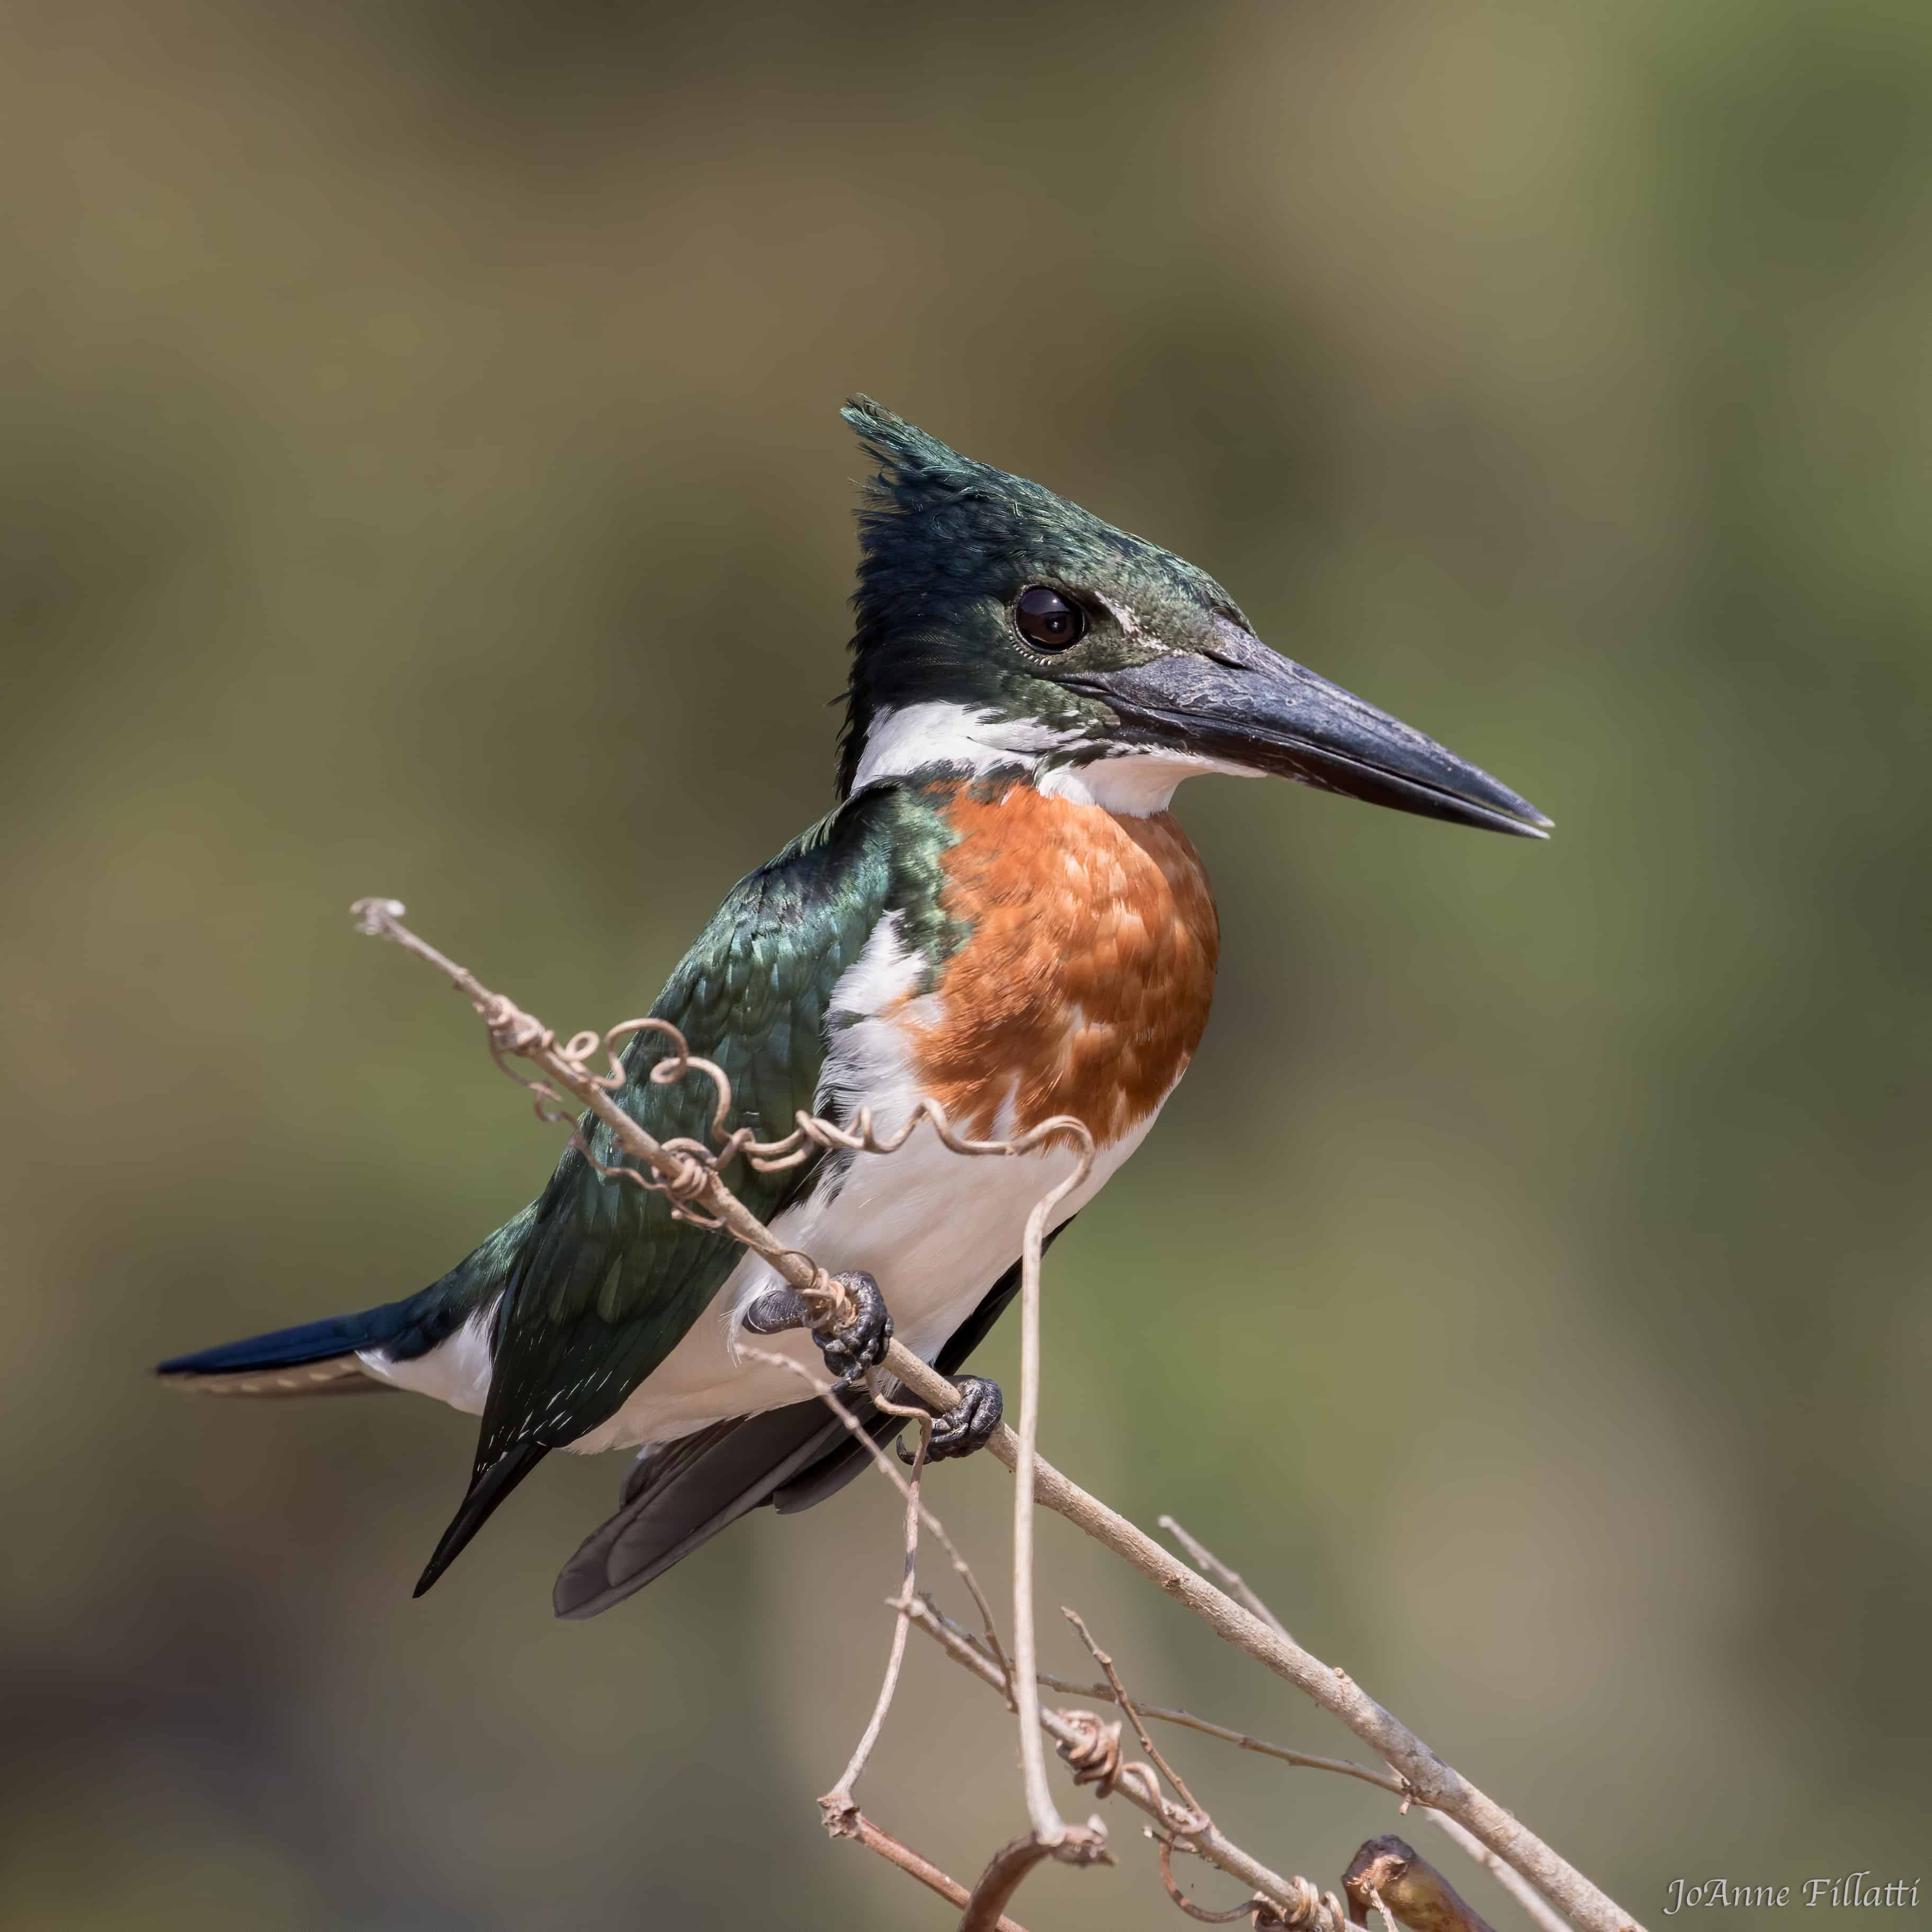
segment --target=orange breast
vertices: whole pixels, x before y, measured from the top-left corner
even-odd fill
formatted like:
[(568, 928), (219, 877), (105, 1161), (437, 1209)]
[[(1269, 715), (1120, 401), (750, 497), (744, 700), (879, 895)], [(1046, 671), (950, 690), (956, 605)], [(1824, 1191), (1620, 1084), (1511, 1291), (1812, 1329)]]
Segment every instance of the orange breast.
[(958, 841), (945, 855), (943, 903), (948, 914), (970, 923), (970, 938), (946, 965), (932, 994), (909, 1004), (904, 1014), (915, 1077), (958, 1127), (981, 1138), (993, 1136), (1010, 1100), (1012, 1133), (1063, 1113), (1081, 1118), (1102, 1147), (1138, 1127), (1159, 1106), (1191, 1058), (1207, 1024), (1218, 953), (1218, 921), (1198, 855), (1169, 814), (1120, 818), (1100, 808), (1049, 797), (1021, 784), (992, 799), (962, 788), (947, 809)]

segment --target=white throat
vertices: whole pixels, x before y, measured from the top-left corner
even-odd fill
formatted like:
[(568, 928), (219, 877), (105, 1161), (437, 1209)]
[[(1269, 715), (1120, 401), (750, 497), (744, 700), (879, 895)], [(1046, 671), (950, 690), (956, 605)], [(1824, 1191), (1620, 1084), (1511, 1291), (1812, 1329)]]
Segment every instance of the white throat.
[(884, 712), (872, 722), (856, 770), (854, 791), (875, 782), (942, 768), (975, 776), (1021, 766), (1042, 793), (1131, 818), (1165, 812), (1178, 785), (1186, 778), (1209, 773), (1255, 776), (1240, 766), (1178, 752), (1123, 752), (1074, 764), (1048, 764), (1046, 755), (1077, 742), (1079, 734), (1023, 720), (1001, 719), (993, 713), (945, 701), (927, 701)]

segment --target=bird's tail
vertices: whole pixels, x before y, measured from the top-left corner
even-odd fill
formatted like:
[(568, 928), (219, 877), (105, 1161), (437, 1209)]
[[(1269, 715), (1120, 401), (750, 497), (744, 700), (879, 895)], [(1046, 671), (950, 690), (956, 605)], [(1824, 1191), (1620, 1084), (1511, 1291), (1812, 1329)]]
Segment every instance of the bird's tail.
[[(786, 1486), (842, 1460), (842, 1447), (853, 1449), (851, 1466), (819, 1493), (829, 1493), (863, 1466), (864, 1452), (846, 1436), (844, 1424), (814, 1397), (804, 1402), (710, 1426), (677, 1442), (644, 1453), (626, 1478), (620, 1508), (581, 1546), (556, 1580), (553, 1602), (558, 1616), (576, 1620), (592, 1616), (632, 1595), (754, 1507), (776, 1499), (783, 1508)], [(867, 1398), (856, 1396), (859, 1414), (874, 1437), (887, 1437), (904, 1426), (902, 1417), (875, 1417)]]
[(412, 1304), (404, 1300), (358, 1313), (313, 1322), (171, 1359), (158, 1365), (156, 1373), (178, 1386), (214, 1394), (263, 1396), (377, 1391), (392, 1386), (363, 1367), (358, 1352), (384, 1348), (412, 1325)]
[(548, 1452), (548, 1445), (525, 1438), (487, 1465), (480, 1465), (473, 1472), (470, 1486), (412, 1593), (416, 1598), (424, 1595), (460, 1553), (496, 1509)]
[(357, 1312), (316, 1321), (174, 1358), (158, 1365), (157, 1374), (180, 1387), (219, 1394), (275, 1395), (372, 1390), (392, 1386), (358, 1360), (361, 1352), (379, 1352), (390, 1363), (418, 1360), (494, 1305), (535, 1220), (534, 1203), (496, 1231), (440, 1279), (404, 1299)]

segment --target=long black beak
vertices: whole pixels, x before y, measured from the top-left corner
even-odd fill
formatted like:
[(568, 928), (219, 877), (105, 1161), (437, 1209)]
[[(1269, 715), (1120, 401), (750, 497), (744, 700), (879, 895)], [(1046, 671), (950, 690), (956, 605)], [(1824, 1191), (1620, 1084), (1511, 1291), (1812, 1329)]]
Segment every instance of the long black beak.
[(1149, 741), (1245, 771), (1280, 776), (1359, 800), (1448, 822), (1526, 837), (1545, 838), (1553, 823), (1516, 794), (1426, 736), (1263, 645), (1245, 629), (1222, 620), (1210, 650), (1175, 652), (1127, 669), (1064, 677), (1061, 682), (1105, 702)]

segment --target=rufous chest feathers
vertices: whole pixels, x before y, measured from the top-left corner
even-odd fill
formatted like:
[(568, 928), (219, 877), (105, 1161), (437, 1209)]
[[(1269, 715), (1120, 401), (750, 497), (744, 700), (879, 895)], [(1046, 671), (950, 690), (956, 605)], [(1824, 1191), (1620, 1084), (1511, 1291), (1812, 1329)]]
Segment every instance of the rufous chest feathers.
[(946, 808), (956, 841), (944, 855), (942, 907), (968, 933), (929, 993), (909, 1000), (901, 1016), (919, 1087), (942, 1104), (956, 1127), (981, 1138), (1018, 1134), (1058, 1114), (1080, 1118), (1102, 1148), (1136, 1130), (1156, 1112), (1188, 1064), (1207, 1024), (1218, 956), (1218, 921), (1204, 870), (1196, 850), (1169, 814), (1126, 818), (1018, 784), (995, 796), (962, 786)]

